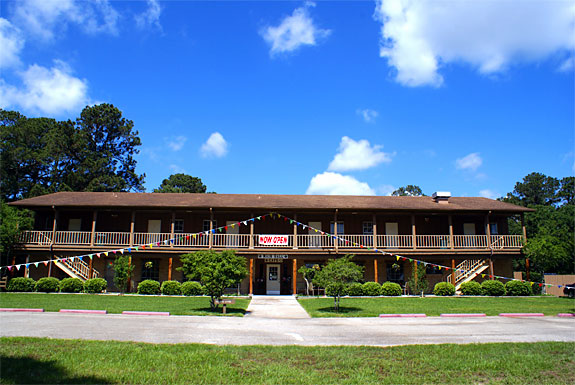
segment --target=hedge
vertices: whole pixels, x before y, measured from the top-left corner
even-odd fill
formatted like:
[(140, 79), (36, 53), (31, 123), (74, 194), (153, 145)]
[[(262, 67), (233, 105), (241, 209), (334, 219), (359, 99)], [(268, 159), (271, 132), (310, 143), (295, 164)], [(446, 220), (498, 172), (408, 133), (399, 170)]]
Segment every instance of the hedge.
[(460, 289), (462, 295), (468, 295), (479, 296), (484, 294), (484, 293), (481, 286), (482, 285), (475, 281), (469, 281), (471, 282), (466, 282), (461, 284)]
[(381, 286), (379, 283), (375, 282), (365, 282), (362, 287), (364, 295), (369, 296), (377, 296), (381, 295)]
[(138, 294), (151, 295), (156, 295), (160, 294), (160, 284), (158, 281), (152, 280), (144, 280), (138, 284), (137, 291)]
[(93, 278), (84, 282), (83, 286), (84, 292), (89, 293), (102, 293), (107, 287), (107, 282), (105, 279), (101, 278)]
[(508, 281), (505, 285), (506, 294), (510, 296), (529, 296), (533, 294), (531, 284), (526, 282), (518, 281)]
[(403, 293), (402, 292), (401, 286), (397, 283), (393, 282), (384, 282), (381, 286), (381, 295), (386, 296), (399, 296)]
[(505, 287), (502, 282), (501, 282), (497, 280), (486, 280), (481, 284), (482, 290), (483, 290), (485, 295), (492, 296), (504, 296), (506, 293)]
[(198, 296), (203, 294), (203, 289), (202, 285), (198, 282), (194, 281), (186, 281), (188, 282), (184, 282), (181, 286), (181, 291), (183, 295), (188, 296)]
[(15, 277), (17, 278), (12, 278), (9, 282), (7, 287), (7, 291), (12, 292), (33, 292), (35, 289), (35, 282), (33, 278)]
[(59, 284), (59, 288), (61, 292), (70, 293), (79, 293), (82, 291), (83, 287), (83, 283), (80, 279), (76, 278), (65, 278), (61, 280)]
[(433, 292), (434, 295), (441, 296), (453, 296), (455, 293), (455, 287), (452, 283), (446, 282), (440, 282), (435, 285)]
[(347, 290), (347, 294), (350, 296), (360, 296), (364, 295), (363, 287), (361, 283), (353, 283), (351, 284), (350, 284)]
[(182, 294), (181, 283), (177, 281), (164, 281), (161, 285), (161, 293), (164, 295), (180, 295)]
[(35, 285), (35, 290), (38, 292), (58, 292), (59, 288), (59, 282), (60, 282), (57, 278), (51, 277), (45, 277), (38, 280)]

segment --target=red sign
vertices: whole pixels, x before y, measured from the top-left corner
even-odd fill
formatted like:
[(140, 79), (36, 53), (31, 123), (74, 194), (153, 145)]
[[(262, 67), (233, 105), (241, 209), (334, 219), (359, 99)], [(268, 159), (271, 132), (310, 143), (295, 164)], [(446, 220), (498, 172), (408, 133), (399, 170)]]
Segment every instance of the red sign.
[(288, 246), (288, 242), (289, 238), (287, 235), (259, 235), (259, 245), (267, 245), (272, 246), (270, 245), (279, 246)]

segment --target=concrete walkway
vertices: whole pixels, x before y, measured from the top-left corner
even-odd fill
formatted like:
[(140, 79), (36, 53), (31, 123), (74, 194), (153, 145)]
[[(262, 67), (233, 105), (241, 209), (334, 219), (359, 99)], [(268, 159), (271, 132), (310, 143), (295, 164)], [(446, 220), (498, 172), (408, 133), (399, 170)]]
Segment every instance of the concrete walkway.
[(311, 318), (307, 312), (303, 309), (295, 297), (290, 295), (282, 296), (254, 295), (246, 311), (245, 317), (252, 318), (294, 319), (304, 319)]

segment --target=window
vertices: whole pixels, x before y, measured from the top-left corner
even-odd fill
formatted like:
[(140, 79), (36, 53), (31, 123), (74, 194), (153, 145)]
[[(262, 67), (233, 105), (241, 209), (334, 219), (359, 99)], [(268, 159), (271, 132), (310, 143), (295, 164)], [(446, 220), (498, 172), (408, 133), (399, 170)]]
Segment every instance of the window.
[[(339, 235), (344, 234), (344, 222), (337, 222), (337, 234)], [(334, 223), (335, 222), (331, 222), (330, 225), (330, 232), (331, 234), (335, 234)]]
[(68, 228), (69, 231), (81, 231), (81, 224), (82, 220), (80, 218), (76, 218), (72, 219), (73, 218), (69, 219)]
[(496, 223), (490, 223), (490, 234), (493, 235), (498, 235), (498, 224)]
[(184, 220), (182, 219), (175, 219), (174, 224), (174, 232), (177, 233), (183, 233), (184, 231)]
[(389, 264), (389, 262), (386, 266), (387, 281), (398, 283), (398, 284), (403, 285), (404, 283), (404, 279), (403, 264), (399, 264), (397, 263)]
[(363, 222), (363, 234), (366, 235), (373, 235), (373, 222), (369, 221), (365, 222)]
[[(205, 232), (210, 230), (210, 220), (204, 220), (203, 223), (203, 231)], [(211, 222), (213, 223), (213, 227), (214, 229), (217, 228), (217, 222), (218, 221), (214, 220)]]
[(475, 223), (464, 223), (464, 235), (475, 235)]
[(142, 281), (148, 279), (159, 281), (159, 259), (146, 259), (142, 261), (142, 268), (141, 279)]

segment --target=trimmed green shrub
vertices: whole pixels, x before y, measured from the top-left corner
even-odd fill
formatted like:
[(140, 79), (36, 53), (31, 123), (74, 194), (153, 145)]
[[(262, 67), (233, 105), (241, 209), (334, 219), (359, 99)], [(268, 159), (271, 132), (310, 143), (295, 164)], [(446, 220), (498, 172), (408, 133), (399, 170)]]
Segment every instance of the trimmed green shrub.
[(363, 291), (364, 295), (371, 296), (377, 296), (381, 295), (381, 286), (379, 283), (375, 282), (365, 282), (362, 286)]
[(194, 281), (186, 281), (188, 282), (184, 282), (181, 286), (181, 293), (186, 296), (196, 296), (203, 295), (203, 289), (202, 285), (198, 282)]
[(381, 286), (381, 295), (386, 296), (401, 296), (402, 292), (401, 286), (397, 283), (393, 282), (384, 282)]
[(461, 283), (460, 290), (462, 295), (470, 295), (479, 296), (484, 294), (484, 293), (482, 289), (481, 284), (475, 281), (469, 281), (471, 282), (466, 282), (462, 284)]
[(161, 286), (161, 293), (164, 295), (181, 295), (182, 293), (181, 287), (181, 283), (177, 281), (164, 281)]
[(83, 283), (80, 279), (76, 278), (65, 278), (61, 280), (59, 284), (59, 288), (61, 292), (70, 293), (78, 293), (82, 291), (83, 287)]
[(16, 277), (17, 278), (12, 278), (9, 282), (7, 287), (7, 291), (12, 292), (33, 292), (35, 289), (35, 282), (32, 278)]
[(160, 294), (160, 284), (158, 281), (152, 280), (144, 280), (138, 284), (137, 291), (138, 294), (151, 295), (156, 295)]
[(530, 283), (515, 280), (513, 281), (508, 281), (505, 285), (506, 294), (510, 296), (529, 296), (533, 294)]
[(360, 296), (364, 295), (362, 283), (353, 283), (349, 285), (347, 289), (347, 294), (350, 296)]
[(59, 282), (60, 282), (57, 278), (51, 277), (45, 277), (38, 280), (35, 285), (35, 290), (38, 292), (58, 292), (59, 288)]
[(101, 278), (93, 278), (84, 282), (83, 286), (84, 292), (89, 293), (102, 293), (107, 287), (107, 282), (105, 279)]
[(506, 292), (505, 287), (503, 283), (497, 280), (487, 280), (483, 282), (482, 282), (481, 286), (483, 291), (485, 295), (492, 296), (502, 296), (506, 294)]
[(434, 295), (441, 296), (453, 296), (455, 293), (455, 288), (453, 284), (448, 282), (440, 282), (435, 285), (433, 292)]

